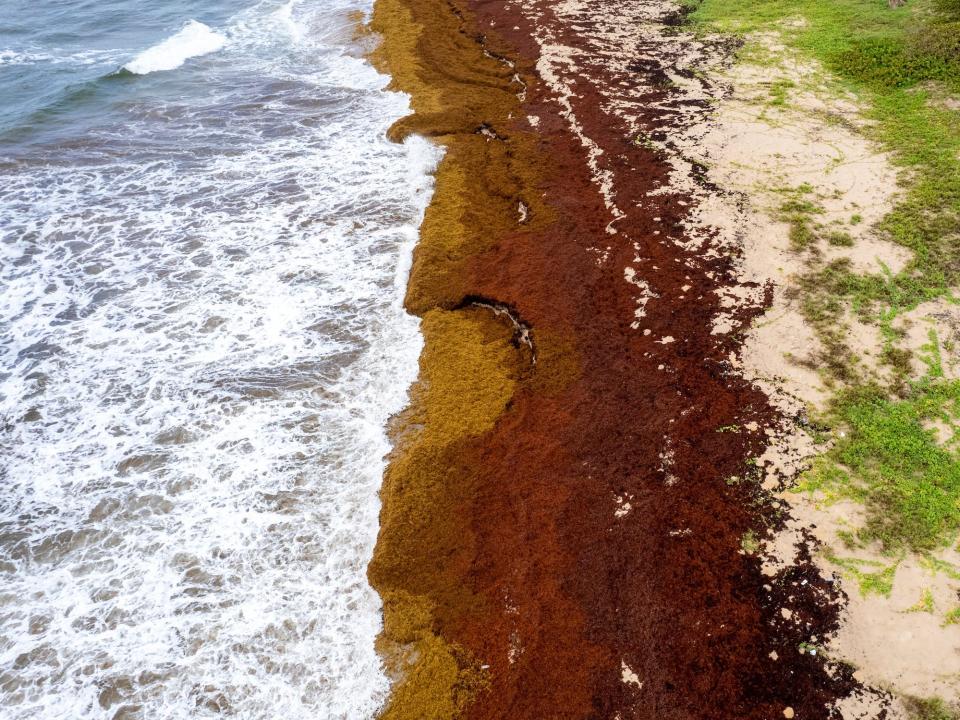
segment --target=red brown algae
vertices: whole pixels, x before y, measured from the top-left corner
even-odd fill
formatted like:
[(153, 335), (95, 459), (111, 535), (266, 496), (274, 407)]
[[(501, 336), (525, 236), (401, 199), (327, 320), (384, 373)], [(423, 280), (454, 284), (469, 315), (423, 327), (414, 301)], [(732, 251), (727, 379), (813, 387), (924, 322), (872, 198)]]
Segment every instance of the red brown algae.
[[(743, 550), (743, 537), (756, 527), (777, 522), (778, 509), (761, 490), (751, 463), (767, 446), (764, 431), (778, 419), (763, 393), (733, 372), (729, 358), (738, 351), (738, 334), (712, 334), (712, 321), (721, 311), (719, 290), (736, 284), (731, 251), (710, 238), (690, 238), (688, 219), (698, 200), (674, 180), (670, 159), (638, 138), (664, 136), (681, 117), (677, 106), (698, 107), (674, 91), (670, 52), (684, 52), (683, 39), (670, 35), (680, 16), (669, 3), (590, 0), (379, 0), (372, 26), (386, 38), (376, 59), (412, 97), (415, 114), (394, 126), (395, 140), (418, 131), (446, 146), (411, 275), (406, 306), (424, 319), (425, 348), (410, 408), (393, 427), (396, 447), (384, 482), (380, 537), (368, 575), (385, 600), (385, 629), (380, 648), (397, 683), (383, 718), (483, 718), (755, 719), (831, 717), (835, 702), (858, 689), (849, 668), (799, 650), (804, 641), (835, 631), (840, 595), (806, 558), (772, 578), (762, 575), (759, 557)], [(742, 329), (764, 308), (740, 308), (736, 323)]]

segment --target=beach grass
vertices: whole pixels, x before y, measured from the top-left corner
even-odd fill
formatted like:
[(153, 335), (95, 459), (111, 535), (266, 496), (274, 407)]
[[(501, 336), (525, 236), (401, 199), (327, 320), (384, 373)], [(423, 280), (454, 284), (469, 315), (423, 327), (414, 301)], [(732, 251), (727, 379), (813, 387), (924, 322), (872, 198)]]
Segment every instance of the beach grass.
[(960, 711), (955, 707), (951, 707), (941, 699), (937, 698), (906, 698), (904, 702), (907, 710), (912, 720), (956, 720), (960, 719)]
[[(928, 0), (919, 0), (893, 10), (880, 0), (843, 0), (787, 2), (783, 0), (704, 0), (691, 6), (690, 23), (699, 28), (742, 35), (776, 29), (793, 50), (820, 62), (845, 89), (854, 91), (866, 104), (866, 118), (874, 123), (870, 132), (890, 154), (901, 171), (902, 199), (878, 229), (886, 238), (913, 251), (914, 259), (899, 273), (856, 274), (842, 261), (818, 269), (812, 283), (824, 293), (845, 298), (862, 315), (899, 314), (926, 300), (947, 296), (960, 281), (960, 124), (957, 111), (943, 102), (952, 93), (960, 93), (960, 11), (949, 10), (949, 0), (942, 9)], [(801, 249), (811, 242), (809, 218), (795, 212), (792, 233)], [(773, 104), (786, 105), (784, 89), (775, 83), (771, 90)]]
[(919, 383), (905, 399), (892, 400), (885, 388), (874, 386), (857, 388), (844, 393), (835, 404), (834, 426), (844, 429), (833, 436), (831, 448), (817, 459), (799, 487), (803, 490), (821, 490), (828, 495), (850, 498), (863, 503), (867, 510), (866, 522), (856, 535), (860, 542), (878, 541), (886, 552), (893, 553), (904, 551), (928, 552), (954, 543), (960, 528), (960, 463), (954, 448), (940, 444), (930, 422), (938, 421), (954, 428), (960, 418), (960, 383), (932, 379)]
[[(960, 383), (944, 378), (940, 340), (933, 335), (922, 357), (928, 368), (922, 380), (911, 380), (911, 353), (900, 347), (893, 320), (924, 302), (942, 298), (955, 303), (952, 290), (960, 284), (960, 112), (953, 96), (960, 94), (960, 0), (911, 0), (897, 9), (880, 0), (692, 0), (687, 6), (689, 26), (702, 31), (735, 34), (747, 40), (741, 53), (758, 63), (778, 61), (750, 39), (751, 34), (774, 31), (792, 53), (818, 62), (830, 87), (857, 95), (870, 125), (865, 131), (886, 151), (899, 170), (900, 195), (897, 204), (876, 228), (883, 238), (910, 249), (914, 257), (901, 271), (856, 272), (848, 261), (810, 262), (800, 283), (802, 312), (824, 342), (823, 372), (836, 382), (837, 392), (823, 421), (832, 428), (827, 448), (804, 478), (800, 487), (860, 501), (866, 509), (866, 521), (856, 534), (856, 543), (878, 542), (886, 553), (929, 552), (956, 542), (960, 527), (960, 464), (955, 446), (941, 443), (930, 425), (936, 421), (953, 428), (960, 412)], [(778, 217), (789, 224), (792, 249), (803, 253), (821, 240), (840, 246), (847, 242), (841, 229), (826, 236), (817, 222), (819, 205), (802, 187), (786, 191)], [(856, 372), (857, 360), (847, 346), (843, 319), (849, 314), (880, 327), (886, 345), (881, 360), (891, 371), (892, 380), (885, 386)], [(789, 104), (788, 88), (772, 84), (770, 104), (781, 106)], [(871, 591), (887, 590), (887, 574), (877, 578), (863, 577)]]

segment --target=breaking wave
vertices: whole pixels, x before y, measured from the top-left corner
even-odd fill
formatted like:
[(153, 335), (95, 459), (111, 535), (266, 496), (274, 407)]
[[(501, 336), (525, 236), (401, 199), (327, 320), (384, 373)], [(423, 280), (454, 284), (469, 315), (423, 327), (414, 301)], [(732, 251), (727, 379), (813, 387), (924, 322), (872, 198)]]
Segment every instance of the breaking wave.
[[(366, 567), (376, 539), (380, 481), (389, 444), (383, 426), (404, 405), (419, 353), (418, 321), (402, 310), (406, 274), (421, 215), (428, 202), (437, 150), (422, 138), (397, 146), (384, 138), (390, 124), (409, 111), (407, 97), (383, 90), (388, 80), (364, 62), (351, 38), (350, 12), (369, 10), (368, 0), (267, 1), (210, 17), (222, 34), (195, 22), (130, 63), (130, 72), (155, 72), (228, 43), (195, 73), (158, 74), (155, 82), (107, 82), (79, 126), (77, 103), (58, 108), (56, 132), (4, 150), (0, 163), (0, 642), (0, 712), (5, 720), (202, 719), (360, 720), (375, 716), (389, 688), (373, 643), (381, 625), (380, 600), (366, 582)], [(203, 11), (198, 0), (171, 0), (176, 18)], [(23, 124), (31, 134), (49, 121), (39, 118)]]
[(143, 52), (123, 67), (131, 73), (142, 75), (154, 72), (171, 70), (180, 67), (188, 59), (209, 54), (218, 51), (225, 45), (227, 38), (201, 22), (190, 20), (179, 32)]

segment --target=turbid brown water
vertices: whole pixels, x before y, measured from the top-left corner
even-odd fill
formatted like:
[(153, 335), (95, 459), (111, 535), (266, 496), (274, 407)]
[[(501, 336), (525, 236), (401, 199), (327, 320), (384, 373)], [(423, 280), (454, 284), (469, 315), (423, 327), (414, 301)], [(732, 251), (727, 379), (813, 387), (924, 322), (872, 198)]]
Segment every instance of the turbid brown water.
[[(369, 573), (386, 606), (381, 649), (397, 681), (386, 718), (642, 718), (647, 719), (829, 717), (833, 703), (856, 688), (848, 669), (797, 648), (835, 629), (838, 594), (805, 557), (773, 578), (763, 575), (759, 557), (743, 549), (751, 531), (777, 523), (779, 511), (759, 487), (755, 464), (775, 415), (764, 394), (736, 374), (728, 360), (738, 352), (739, 334), (713, 334), (713, 321), (722, 310), (719, 290), (737, 289), (729, 241), (688, 235), (697, 201), (672, 174), (676, 166), (651, 140), (663, 140), (677, 123), (700, 119), (706, 104), (676, 91), (676, 58), (688, 50), (689, 36), (673, 32), (683, 19), (668, 3), (612, 1), (379, 0), (373, 26), (386, 37), (376, 58), (412, 96), (416, 113), (393, 127), (395, 140), (415, 132), (433, 137), (446, 148), (410, 278), (406, 306), (424, 319), (425, 349), (411, 407), (394, 426), (397, 446), (384, 482), (381, 537)], [(762, 306), (734, 316), (734, 327), (745, 327)]]

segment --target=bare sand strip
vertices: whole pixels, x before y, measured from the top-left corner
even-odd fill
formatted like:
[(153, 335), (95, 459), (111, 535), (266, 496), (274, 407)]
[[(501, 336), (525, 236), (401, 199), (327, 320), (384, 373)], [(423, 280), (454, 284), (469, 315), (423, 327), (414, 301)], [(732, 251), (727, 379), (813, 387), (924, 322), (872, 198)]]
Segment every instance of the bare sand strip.
[[(767, 57), (763, 66), (739, 62), (716, 75), (730, 89), (717, 104), (714, 115), (683, 142), (687, 154), (707, 166), (709, 179), (731, 194), (714, 205), (707, 205), (696, 220), (721, 229), (743, 249), (739, 265), (743, 280), (773, 287), (773, 303), (750, 327), (737, 366), (765, 390), (783, 414), (784, 422), (771, 432), (771, 445), (760, 461), (766, 471), (767, 487), (791, 508), (786, 527), (762, 540), (767, 569), (772, 575), (795, 561), (799, 547), (812, 550), (825, 576), (836, 578), (848, 596), (840, 629), (833, 637), (810, 639), (810, 647), (853, 664), (863, 683), (898, 694), (956, 701), (960, 695), (960, 625), (946, 625), (931, 608), (949, 609), (957, 605), (959, 578), (931, 570), (930, 562), (918, 557), (890, 558), (876, 546), (855, 552), (857, 560), (883, 568), (898, 563), (891, 595), (863, 594), (856, 579), (828, 558), (843, 549), (842, 532), (863, 526), (863, 508), (856, 503), (794, 492), (790, 489), (818, 451), (802, 422), (823, 409), (836, 385), (815, 369), (824, 347), (799, 310), (797, 280), (807, 269), (808, 258), (791, 246), (790, 226), (779, 213), (785, 191), (805, 184), (824, 209), (820, 222), (841, 225), (852, 241), (851, 246), (821, 248), (824, 262), (845, 256), (859, 272), (877, 272), (884, 266), (896, 274), (910, 260), (910, 252), (878, 237), (874, 225), (892, 209), (898, 190), (897, 175), (888, 158), (860, 132), (864, 124), (857, 101), (831, 86), (825, 69), (792, 56), (775, 33), (750, 37), (747, 42)], [(895, 321), (906, 333), (901, 345), (917, 352), (928, 340), (928, 329), (936, 327), (941, 338), (957, 337), (960, 312), (954, 305), (941, 301), (926, 303)], [(845, 332), (849, 347), (862, 359), (862, 372), (883, 382), (885, 370), (876, 362), (883, 348), (879, 329), (848, 316)], [(865, 697), (839, 704), (845, 717), (873, 716), (880, 707)], [(944, 353), (945, 375), (957, 377), (958, 356)], [(945, 549), (933, 557), (957, 566), (960, 556), (955, 549)], [(733, 329), (725, 316), (717, 316), (715, 332), (728, 332)], [(749, 296), (725, 298), (731, 307), (756, 300)], [(771, 89), (777, 87), (788, 97), (772, 103)], [(914, 375), (919, 378), (925, 369), (914, 354)], [(890, 710), (902, 714), (904, 709), (896, 703)]]

